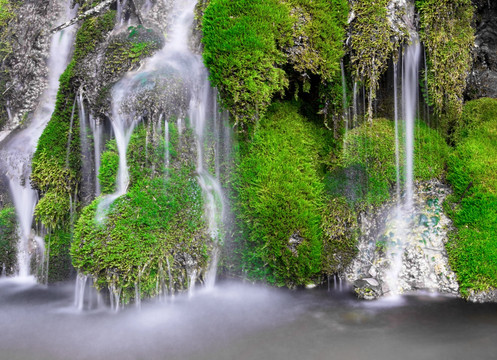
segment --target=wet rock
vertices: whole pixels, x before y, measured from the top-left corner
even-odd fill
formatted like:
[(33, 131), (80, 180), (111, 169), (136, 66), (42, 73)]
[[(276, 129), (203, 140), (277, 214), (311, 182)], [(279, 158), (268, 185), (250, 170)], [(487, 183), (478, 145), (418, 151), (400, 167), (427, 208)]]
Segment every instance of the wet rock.
[(497, 98), (497, 4), (495, 1), (481, 0), (473, 0), (476, 9), (475, 16), (475, 46), (473, 52), (473, 63), (471, 72), (468, 77), (468, 83), (465, 95), (470, 99), (485, 97)]
[(369, 300), (377, 299), (383, 295), (381, 284), (380, 285), (379, 281), (373, 278), (364, 278), (354, 281), (354, 290), (357, 296), (362, 299)]
[(469, 297), (468, 295), (468, 300), (474, 302), (478, 303), (491, 302), (497, 302), (497, 289), (493, 289), (493, 290), (474, 292), (476, 291), (471, 290)]
[(2, 91), (2, 105), (8, 108), (8, 118), (3, 126), (3, 130), (12, 130), (23, 123), (34, 109), (39, 98), (46, 86), (47, 75), (48, 71), (46, 62), (48, 57), (50, 42), (50, 25), (64, 9), (62, 1), (39, 1), (35, 2), (29, 1), (22, 4), (16, 11), (17, 16), (9, 23), (9, 34), (7, 40), (12, 45), (12, 51), (6, 58), (2, 66), (5, 73), (5, 87)]
[(375, 211), (368, 213), (364, 213), (361, 222), (363, 229), (359, 244), (359, 254), (347, 271), (346, 276), (348, 281), (354, 283), (358, 296), (366, 299), (379, 297), (385, 294), (394, 293), (404, 293), (419, 290), (426, 290), (449, 294), (458, 295), (458, 286), (455, 275), (449, 267), (447, 254), (444, 246), (447, 241), (447, 234), (451, 227), (451, 221), (443, 212), (441, 204), (450, 191), (448, 187), (436, 180), (418, 184), (413, 201), (413, 206), (409, 213), (403, 215), (404, 219), (398, 219), (396, 208), (396, 198)]

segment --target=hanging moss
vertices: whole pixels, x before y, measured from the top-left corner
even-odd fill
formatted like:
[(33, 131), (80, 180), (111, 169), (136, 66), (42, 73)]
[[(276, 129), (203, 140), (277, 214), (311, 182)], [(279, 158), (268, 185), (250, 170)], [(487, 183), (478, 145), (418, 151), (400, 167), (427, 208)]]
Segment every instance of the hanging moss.
[(212, 0), (206, 8), (202, 22), (204, 51), (203, 56), (206, 65), (210, 70), (210, 80), (213, 86), (217, 87), (221, 93), (224, 106), (234, 115), (236, 122), (251, 122), (264, 112), (269, 105), (274, 94), (278, 92), (283, 92), (288, 85), (288, 80), (281, 66), (285, 61), (285, 57), (277, 43), (287, 41), (290, 25), (287, 8), (275, 0)]
[(427, 73), (429, 100), (434, 106), (439, 115), (443, 115), (443, 128), (447, 136), (451, 134), (457, 120), (461, 114), (463, 102), (463, 95), (466, 85), (466, 80), (471, 67), (471, 52), (474, 42), (474, 31), (471, 26), (474, 10), (471, 0), (425, 0), (416, 2), (420, 15), (421, 39), (424, 43), (427, 54)]
[(351, 26), (351, 56), (352, 66), (356, 80), (363, 81), (368, 93), (368, 107), (367, 112), (368, 120), (372, 122), (373, 114), (373, 102), (376, 98), (376, 94), (381, 76), (387, 68), (389, 60), (399, 45), (399, 41), (394, 41), (394, 36), (399, 35), (392, 30), (390, 21), (387, 17), (387, 7), (389, 0), (360, 0), (353, 3), (352, 9), (356, 16)]

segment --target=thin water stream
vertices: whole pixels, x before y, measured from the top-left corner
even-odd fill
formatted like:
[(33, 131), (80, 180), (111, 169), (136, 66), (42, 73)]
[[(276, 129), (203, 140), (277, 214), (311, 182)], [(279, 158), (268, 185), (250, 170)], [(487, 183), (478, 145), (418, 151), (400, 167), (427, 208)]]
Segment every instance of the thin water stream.
[(178, 359), (240, 359), (310, 360), (319, 359), (389, 360), (452, 359), (493, 359), (497, 351), (497, 304), (471, 304), (455, 298), (425, 295), (407, 296), (388, 301), (361, 302), (350, 297), (321, 289), (290, 291), (236, 283), (221, 283), (212, 291), (196, 291), (192, 297), (183, 295), (164, 301), (151, 301), (142, 303), (141, 310), (131, 307), (117, 314), (104, 307), (94, 311), (78, 312), (73, 303), (73, 284), (63, 284), (48, 288), (36, 285), (29, 286), (2, 279), (0, 283), (0, 360), (121, 359), (173, 360)]

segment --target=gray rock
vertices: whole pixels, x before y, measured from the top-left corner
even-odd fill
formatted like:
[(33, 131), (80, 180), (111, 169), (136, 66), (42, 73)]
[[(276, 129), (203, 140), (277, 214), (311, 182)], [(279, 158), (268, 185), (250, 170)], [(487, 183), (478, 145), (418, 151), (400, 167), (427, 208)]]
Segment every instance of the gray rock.
[(495, 1), (481, 0), (473, 0), (476, 9), (475, 18), (475, 47), (473, 53), (473, 63), (471, 72), (468, 77), (468, 82), (465, 96), (470, 99), (485, 97), (497, 98), (497, 4)]

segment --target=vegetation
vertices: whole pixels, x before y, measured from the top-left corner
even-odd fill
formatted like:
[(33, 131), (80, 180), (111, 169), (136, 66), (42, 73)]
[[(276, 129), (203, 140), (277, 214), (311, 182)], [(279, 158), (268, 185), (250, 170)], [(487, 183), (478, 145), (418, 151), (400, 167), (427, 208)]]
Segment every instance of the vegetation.
[[(345, 136), (342, 155), (332, 157), (330, 173), (327, 186), (330, 192), (336, 196), (345, 196), (349, 202), (360, 207), (367, 205), (379, 205), (390, 198), (390, 193), (396, 182), (395, 137), (395, 131), (393, 122), (385, 119), (375, 119), (374, 123), (366, 123), (348, 132)], [(415, 138), (415, 176), (417, 180), (428, 180), (432, 178), (439, 178), (443, 175), (445, 163), (449, 150), (442, 136), (435, 130), (428, 127), (419, 121), (416, 125)], [(404, 146), (401, 140), (399, 151), (401, 162), (400, 174), (403, 181)]]
[[(63, 263), (68, 264), (68, 233), (70, 233), (70, 220), (71, 206), (76, 200), (80, 174), (79, 125), (78, 113), (75, 99), (78, 85), (78, 64), (90, 53), (95, 50), (98, 44), (114, 26), (115, 12), (109, 11), (100, 16), (91, 18), (84, 21), (76, 36), (74, 53), (73, 58), (60, 78), (55, 109), (49, 122), (39, 140), (32, 162), (31, 183), (43, 196), (38, 203), (35, 210), (36, 219), (44, 225), (52, 235), (51, 240), (52, 255), (56, 256), (55, 249), (65, 249), (65, 253), (56, 255), (63, 258)], [(56, 274), (56, 267), (50, 269), (49, 278), (55, 278), (67, 276), (67, 274)], [(69, 270), (68, 266), (64, 265), (60, 267)]]
[(392, 30), (391, 24), (387, 17), (387, 6), (390, 0), (381, 0), (377, 1), (355, 1), (353, 4), (353, 10), (356, 16), (351, 28), (351, 58), (355, 79), (363, 81), (368, 93), (368, 105), (367, 116), (369, 121), (372, 121), (373, 115), (373, 102), (376, 98), (376, 92), (378, 88), (380, 77), (387, 68), (389, 60), (399, 45), (399, 41), (393, 41), (394, 36), (399, 35)]
[(427, 72), (429, 101), (434, 105), (439, 115), (442, 115), (445, 134), (450, 135), (462, 110), (463, 100), (463, 92), (466, 86), (466, 79), (471, 67), (471, 52), (474, 42), (474, 31), (471, 25), (474, 9), (471, 0), (424, 0), (415, 2), (420, 12), (421, 38), (427, 51)]
[[(17, 223), (15, 209), (12, 207), (5, 207), (0, 210), (0, 253), (1, 275), (4, 276), (12, 273), (16, 263), (16, 253), (18, 237), (17, 230)], [(3, 273), (3, 267), (5, 267), (5, 273)]]
[(238, 220), (243, 232), (241, 236), (242, 260), (245, 271), (250, 278), (263, 280), (279, 286), (285, 285), (291, 287), (308, 283), (314, 281), (321, 268), (321, 253), (322, 249), (320, 223), (323, 206), (324, 187), (322, 181), (320, 155), (325, 147), (324, 136), (316, 127), (298, 114), (298, 108), (294, 105), (286, 103), (275, 103), (260, 124), (252, 140), (242, 152), (241, 162), (237, 170), (237, 184), (239, 214)]
[[(192, 141), (192, 132), (184, 133), (185, 141), (178, 142), (176, 136), (171, 136), (171, 142), (176, 151), (171, 153), (172, 166), (166, 176), (163, 165), (164, 139), (160, 138), (160, 146), (150, 152), (146, 148), (147, 129), (141, 125), (131, 137), (128, 153), (131, 180), (128, 192), (114, 202), (102, 223), (97, 222), (95, 218), (98, 203), (103, 199), (98, 198), (83, 210), (80, 218), (75, 227), (75, 235), (71, 250), (73, 265), (84, 273), (94, 275), (99, 288), (106, 287), (120, 289), (124, 304), (135, 298), (135, 286), (139, 287), (142, 297), (157, 295), (165, 284), (170, 292), (187, 288), (189, 279), (187, 272), (206, 268), (210, 241), (203, 218), (203, 204), (202, 193), (195, 177), (195, 162), (193, 158), (182, 158), (176, 154), (187, 154), (188, 142)], [(160, 171), (147, 174), (141, 168), (150, 162), (154, 163)], [(175, 125), (171, 124), (171, 134), (177, 134)]]
[(151, 55), (163, 46), (163, 40), (149, 29), (144, 28), (141, 24), (136, 27), (130, 26), (127, 33), (123, 33), (111, 41), (106, 50), (104, 67), (103, 71), (106, 73), (121, 73), (132, 70), (139, 64), (140, 60)]
[(283, 94), (289, 85), (289, 74), (283, 69), (287, 63), (296, 71), (305, 91), (310, 87), (309, 74), (320, 75), (322, 82), (331, 81), (339, 70), (339, 61), (343, 54), (342, 44), (345, 34), (344, 30), (347, 12), (347, 2), (343, 0), (324, 1), (292, 0), (235, 0), (211, 0), (205, 10), (202, 25), (205, 63), (210, 71), (210, 80), (220, 91), (224, 105), (234, 115), (236, 123), (244, 125), (260, 118), (265, 112), (276, 93)]
[(343, 273), (354, 257), (357, 253), (357, 240), (359, 231), (357, 221), (357, 215), (353, 210), (344, 197), (337, 197), (331, 199), (328, 203), (323, 213), (322, 222), (321, 226), (323, 234), (322, 265), (322, 272), (328, 276), (339, 273)]
[(497, 101), (493, 99), (480, 99), (466, 103), (462, 114), (463, 124), (457, 133), (458, 143), (448, 162), (448, 173), (447, 178), (454, 190), (454, 194), (447, 199), (445, 206), (457, 229), (451, 235), (448, 247), (449, 258), (452, 269), (456, 272), (460, 286), (462, 294), (468, 296), (471, 290), (487, 290), (491, 288), (497, 288), (497, 233), (497, 180), (495, 176), (497, 172), (497, 143), (496, 139), (497, 127)]
[(7, 39), (8, 35), (8, 25), (11, 20), (15, 17), (15, 12), (14, 12), (16, 4), (11, 0), (0, 0), (0, 57), (3, 61), (4, 57), (11, 51), (9, 40)]

